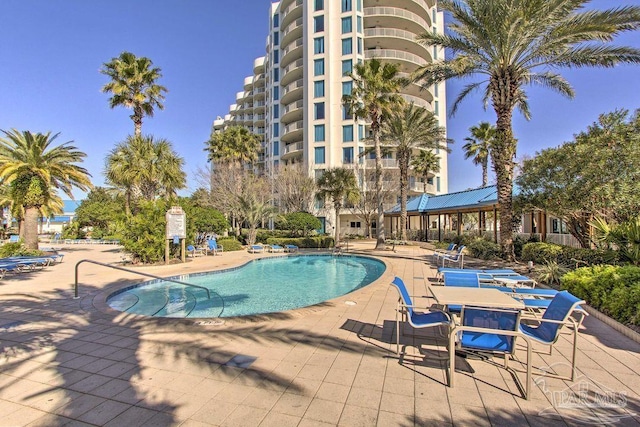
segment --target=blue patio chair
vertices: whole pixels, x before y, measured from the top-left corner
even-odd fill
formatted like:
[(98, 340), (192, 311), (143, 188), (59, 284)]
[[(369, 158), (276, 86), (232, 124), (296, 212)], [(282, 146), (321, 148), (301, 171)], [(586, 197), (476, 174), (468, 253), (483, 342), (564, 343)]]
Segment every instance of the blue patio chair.
[(207, 251), (213, 253), (214, 255), (218, 255), (218, 252), (223, 252), (223, 245), (218, 245), (216, 240), (214, 239), (209, 239), (208, 242)]
[[(525, 336), (535, 341), (549, 346), (549, 354), (551, 354), (553, 346), (558, 340), (562, 327), (565, 326), (572, 329), (573, 334), (573, 347), (571, 361), (571, 373), (570, 380), (573, 381), (575, 377), (575, 362), (577, 346), (578, 330), (580, 325), (587, 313), (579, 307), (586, 302), (565, 291), (561, 291), (556, 294), (544, 312), (542, 318), (538, 319), (525, 319), (520, 324), (519, 330)], [(572, 317), (575, 312), (580, 317), (579, 321)], [(539, 323), (535, 326), (528, 323)]]
[(288, 244), (284, 246), (285, 253), (286, 252), (291, 252), (289, 253), (297, 252), (299, 248), (299, 247), (295, 245)]
[(466, 287), (480, 287), (480, 275), (483, 273), (478, 273), (471, 271), (460, 270), (459, 272), (447, 271), (443, 273), (444, 286)]
[(442, 265), (444, 268), (447, 261), (453, 264), (458, 264), (459, 268), (463, 269), (464, 263), (464, 255), (463, 251), (467, 247), (463, 245), (458, 247), (457, 251), (452, 253), (444, 255), (438, 258), (442, 260)]
[[(499, 355), (504, 356), (504, 367), (509, 371), (509, 360), (513, 355), (516, 349), (515, 344), (516, 339), (520, 334), (518, 327), (520, 323), (520, 310), (514, 310), (464, 306), (461, 312), (460, 324), (454, 328), (450, 336), (449, 349), (449, 386), (453, 388), (455, 371), (455, 351), (459, 350), (484, 354)], [(529, 398), (531, 382), (531, 345), (527, 337), (523, 339), (527, 344), (526, 384), (523, 388), (514, 372), (514, 378), (524, 393), (525, 400)]]
[(284, 247), (280, 245), (275, 244), (273, 245), (268, 245), (267, 248), (268, 251), (273, 253), (280, 252), (284, 252)]
[(445, 249), (435, 249), (433, 255), (433, 260), (434, 264), (438, 265), (438, 260), (441, 256), (452, 253), (457, 245), (454, 243), (450, 243), (448, 247)]
[(254, 244), (249, 247), (249, 252), (251, 253), (255, 253), (264, 252), (264, 248), (262, 245), (258, 244)]
[(402, 279), (396, 276), (391, 284), (395, 286), (399, 293), (398, 303), (396, 313), (396, 334), (397, 354), (400, 355), (400, 320), (399, 315), (401, 314), (404, 321), (406, 321), (414, 328), (428, 328), (444, 326), (450, 327), (451, 323), (449, 315), (442, 311), (433, 309), (428, 312), (416, 312), (414, 304)]
[(192, 255), (190, 256), (194, 258), (197, 256), (205, 255), (201, 249), (197, 248), (192, 245), (189, 245), (186, 247), (187, 255)]

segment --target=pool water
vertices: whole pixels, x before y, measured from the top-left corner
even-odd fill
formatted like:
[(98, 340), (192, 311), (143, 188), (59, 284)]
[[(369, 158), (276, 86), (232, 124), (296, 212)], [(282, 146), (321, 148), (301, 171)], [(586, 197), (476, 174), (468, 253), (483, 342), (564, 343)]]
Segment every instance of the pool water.
[(381, 276), (385, 270), (384, 262), (366, 257), (346, 255), (337, 256), (327, 255), (295, 255), (254, 260), (238, 268), (178, 277), (174, 279), (208, 288), (211, 292), (211, 299), (207, 299), (206, 290), (165, 281), (147, 282), (117, 291), (107, 298), (107, 303), (114, 309), (131, 313), (160, 317), (187, 317), (191, 318), (228, 317), (279, 312), (312, 305), (346, 294), (370, 284)]

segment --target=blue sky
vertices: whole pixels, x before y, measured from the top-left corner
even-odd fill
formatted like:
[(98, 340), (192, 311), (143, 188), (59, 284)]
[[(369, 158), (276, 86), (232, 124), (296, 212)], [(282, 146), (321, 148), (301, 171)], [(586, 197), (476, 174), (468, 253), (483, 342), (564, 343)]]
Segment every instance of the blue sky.
[[(87, 156), (84, 166), (91, 172), (95, 185), (103, 185), (104, 160), (108, 151), (134, 131), (129, 110), (123, 108), (109, 109), (107, 95), (99, 91), (108, 78), (98, 72), (102, 65), (125, 50), (149, 58), (162, 69), (163, 77), (159, 82), (169, 89), (163, 110), (143, 122), (143, 133), (168, 139), (180, 155), (185, 158), (190, 192), (197, 186), (194, 176), (197, 168), (206, 166), (206, 154), (203, 150), (214, 119), (227, 113), (246, 76), (251, 74), (254, 59), (263, 55), (268, 27), (269, 0), (216, 1), (208, 0), (123, 0), (97, 1), (75, 0), (1, 0), (0, 7), (3, 24), (0, 34), (0, 128), (60, 133), (58, 143), (72, 140)], [(596, 120), (599, 114), (621, 108), (633, 110), (640, 107), (640, 66), (620, 66), (613, 69), (561, 70), (575, 88), (576, 98), (568, 100), (549, 90), (537, 88), (529, 90), (532, 121), (526, 122), (516, 113), (514, 123), (515, 135), (519, 139), (518, 156), (531, 155), (544, 148), (558, 146)], [(496, 122), (492, 110), (484, 111), (478, 96), (464, 101), (456, 116), (448, 118), (448, 135), (455, 140), (449, 160), (449, 192), (480, 186), (481, 170), (463, 157), (462, 145), (470, 127), (482, 121)], [(590, 7), (600, 8), (637, 4), (637, 0), (595, 0)], [(640, 32), (624, 34), (616, 43), (640, 47)], [(447, 87), (448, 98), (453, 99), (466, 82), (450, 82)]]

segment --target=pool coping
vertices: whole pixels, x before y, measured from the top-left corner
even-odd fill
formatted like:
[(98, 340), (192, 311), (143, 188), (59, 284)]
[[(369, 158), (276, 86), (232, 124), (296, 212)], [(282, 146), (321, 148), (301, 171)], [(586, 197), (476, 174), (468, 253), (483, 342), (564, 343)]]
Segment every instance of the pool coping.
[[(306, 254), (302, 253), (270, 255), (263, 255), (230, 267), (190, 272), (187, 276), (205, 274), (214, 272), (219, 273), (236, 270), (256, 261), (282, 257), (324, 255), (322, 256), (359, 257), (372, 258), (384, 264), (385, 270), (379, 278), (367, 285), (340, 296), (318, 303), (309, 306), (277, 312), (242, 316), (218, 317), (192, 317), (188, 318), (176, 317), (157, 317), (119, 311), (109, 306), (107, 302), (110, 296), (126, 288), (132, 288), (151, 281), (144, 279), (137, 279), (126, 280), (108, 285), (95, 294), (88, 295), (83, 298), (83, 305), (87, 304), (104, 314), (113, 316), (115, 322), (122, 321), (128, 322), (138, 320), (182, 323), (210, 326), (220, 326), (228, 324), (253, 323), (280, 318), (284, 315), (294, 317), (298, 317), (317, 312), (323, 309), (327, 309), (354, 299), (359, 294), (376, 285), (386, 282), (390, 283), (394, 275), (391, 271), (392, 265), (382, 258), (374, 255), (357, 253), (344, 253), (340, 255), (334, 255), (330, 252), (317, 252)], [(186, 275), (173, 275), (165, 278), (180, 278)]]

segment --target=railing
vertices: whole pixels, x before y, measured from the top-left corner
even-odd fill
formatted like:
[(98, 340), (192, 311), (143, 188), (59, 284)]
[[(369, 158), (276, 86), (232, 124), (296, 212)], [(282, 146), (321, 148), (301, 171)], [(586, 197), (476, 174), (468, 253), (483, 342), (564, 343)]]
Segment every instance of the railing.
[[(211, 299), (211, 294), (209, 289), (205, 287), (180, 281), (169, 278), (165, 278), (151, 274), (133, 270), (88, 259), (84, 259), (77, 262), (75, 268), (75, 276), (74, 299), (78, 299), (79, 289), (78, 285), (79, 265), (86, 262), (118, 270), (140, 275), (154, 279), (176, 283), (185, 286), (203, 289), (206, 293), (208, 299)], [(222, 310), (218, 316), (218, 317), (224, 312), (224, 299), (218, 294), (214, 292), (221, 300), (222, 304)]]
[(393, 49), (370, 49), (365, 51), (365, 59), (378, 58), (391, 58), (409, 61), (422, 66), (427, 64), (427, 60), (417, 55), (407, 52), (399, 50)]
[(364, 9), (365, 18), (369, 16), (378, 15), (386, 15), (406, 18), (408, 20), (415, 22), (424, 28), (425, 30), (430, 28), (430, 24), (420, 16), (414, 13), (400, 8), (390, 7), (369, 7)]

